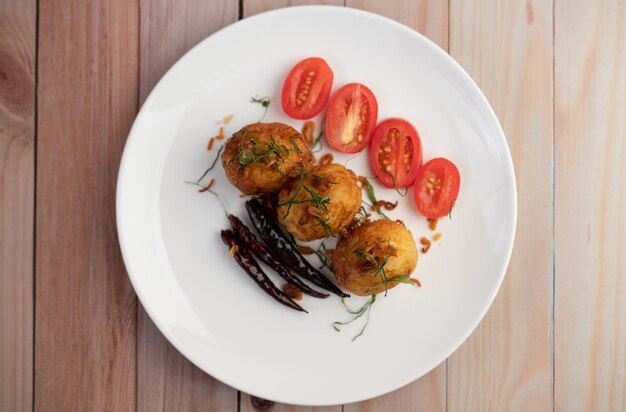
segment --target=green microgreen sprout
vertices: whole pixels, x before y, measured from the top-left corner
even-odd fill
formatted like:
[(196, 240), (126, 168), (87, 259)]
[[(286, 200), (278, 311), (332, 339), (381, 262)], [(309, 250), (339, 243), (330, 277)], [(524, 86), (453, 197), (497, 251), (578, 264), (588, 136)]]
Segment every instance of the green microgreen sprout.
[(292, 136), (289, 138), (296, 153), (301, 154), (303, 153), (295, 141), (295, 136)]
[(304, 184), (305, 170), (304, 165), (301, 166), (299, 181), (298, 180), (298, 185), (291, 198), (286, 201), (279, 201), (277, 206), (288, 205), (287, 210), (284, 215), (281, 219), (281, 223), (284, 223), (286, 218), (289, 214), (292, 206), (295, 203), (297, 203), (296, 198), (299, 194)]
[[(288, 205), (287, 210), (281, 219), (281, 223), (284, 223), (291, 210), (292, 205), (296, 204), (311, 203), (316, 207), (327, 211), (327, 206), (331, 200), (329, 196), (323, 196), (319, 194), (312, 188), (304, 184), (306, 178), (310, 178), (312, 180), (321, 180), (331, 184), (337, 184), (321, 176), (307, 173), (305, 172), (304, 165), (301, 169), (297, 188), (289, 199), (279, 201), (278, 206)], [(325, 229), (330, 236), (332, 233), (327, 223), (328, 219), (324, 220), (318, 218), (320, 221), (319, 225)], [(296, 199), (303, 189), (305, 191), (311, 196), (304, 199)]]
[(326, 250), (325, 241), (329, 238), (325, 238), (320, 244), (316, 250), (314, 251), (321, 263), (321, 266), (317, 268), (320, 269), (330, 266), (328, 264), (328, 257), (326, 254)]
[(213, 170), (217, 163), (224, 148), (224, 146), (221, 146), (218, 151), (216, 156), (210, 167), (204, 172), (200, 178), (195, 181), (196, 184), (199, 184), (210, 171)]
[(385, 285), (385, 287), (387, 283), (403, 283), (408, 284), (415, 285), (415, 283), (411, 278), (409, 275), (399, 275), (386, 279), (386, 281), (372, 286), (366, 289), (366, 293), (376, 288)]
[(450, 221), (452, 218), (452, 211), (455, 205), (456, 201), (457, 200), (453, 200), (451, 204), (450, 209), (448, 214)]
[(317, 136), (314, 140), (312, 145), (310, 148), (310, 153), (316, 153), (322, 150), (323, 148), (322, 136), (324, 136), (324, 134), (326, 118), (324, 118), (321, 122), (320, 127), (320, 131)]
[(243, 139), (238, 152), (231, 160), (231, 162), (235, 160), (239, 163), (240, 170), (254, 163), (262, 163), (266, 164), (273, 158), (276, 162), (278, 171), (282, 174), (281, 167), (284, 162), (284, 158), (292, 152), (284, 145), (278, 144), (275, 138), (271, 137), (265, 148), (262, 148), (262, 145), (252, 138), (248, 140), (252, 146), (252, 150), (247, 151), (243, 144)]
[(371, 309), (372, 305), (375, 303), (377, 295), (373, 294), (369, 301), (364, 304), (361, 308), (355, 310), (350, 308), (345, 302), (344, 298), (340, 299), (342, 304), (349, 314), (350, 312), (354, 317), (348, 321), (342, 322), (337, 321), (333, 323), (333, 327), (335, 331), (340, 332), (342, 327), (351, 323), (363, 316), (365, 314), (367, 314), (366, 321), (364, 325), (359, 332), (359, 333), (352, 338), (352, 342), (362, 335), (367, 326), (369, 322), (369, 316)]
[(385, 268), (391, 256), (391, 252), (392, 250), (389, 238), (384, 240), (380, 240), (381, 243), (386, 243), (387, 247), (387, 254), (382, 260), (370, 253), (357, 249), (353, 250), (353, 254), (357, 256), (359, 260), (365, 260), (372, 268), (376, 268), (373, 274), (369, 275), (372, 279), (379, 277), (381, 281), (377, 284), (368, 288), (365, 292), (368, 292), (383, 285), (385, 289), (385, 296), (387, 295), (389, 283), (402, 283), (413, 284), (413, 282), (410, 278), (410, 276), (405, 275), (401, 275), (388, 278)]
[(378, 262), (376, 258), (373, 254), (365, 252), (359, 249), (355, 249), (352, 253), (357, 256), (359, 260), (368, 260), (372, 265), (372, 267), (378, 267)]
[(316, 207), (321, 208), (327, 211), (327, 206), (331, 200), (329, 196), (324, 196), (320, 195), (312, 189), (305, 185), (303, 185), (304, 190), (308, 192), (312, 198), (300, 201), (297, 201), (297, 203), (302, 203), (309, 202), (313, 203)]
[(324, 129), (322, 128), (318, 135), (314, 140), (313, 144), (310, 150), (311, 153), (316, 153), (322, 150), (323, 150), (323, 144), (321, 139), (324, 134)]
[(396, 184), (395, 177), (392, 173), (388, 172), (386, 173), (389, 173), (392, 179), (393, 187), (396, 191), (401, 197), (405, 197), (408, 193), (408, 187), (406, 188), (405, 189), (404, 193), (402, 193)]
[[(362, 204), (357, 212), (356, 220), (359, 222), (363, 222), (368, 220), (369, 216), (367, 211), (363, 205), (363, 204)], [(362, 203), (364, 203), (368, 206), (367, 202), (362, 201)]]
[(319, 223), (314, 226), (320, 226), (325, 230), (328, 237), (335, 237), (335, 235), (332, 231), (328, 223), (329, 218), (324, 219), (320, 218), (318, 218)]
[(382, 283), (385, 287), (385, 297), (387, 294), (387, 282), (388, 284), (385, 267), (391, 255), (391, 246), (389, 238), (384, 240), (380, 240), (381, 243), (387, 243), (387, 253), (381, 262), (378, 262), (378, 259), (375, 258), (376, 265), (376, 271), (369, 277), (374, 278), (380, 275)]
[(227, 217), (229, 214), (228, 209), (224, 200), (218, 193), (212, 190), (211, 189), (211, 184), (208, 185), (210, 186), (204, 186), (196, 182), (194, 182), (186, 181), (185, 183), (196, 186), (201, 187), (200, 193), (201, 192), (206, 192), (210, 193), (218, 199)]
[(259, 123), (264, 119), (266, 115), (271, 101), (269, 97), (266, 96), (261, 98), (260, 98), (256, 96), (255, 97), (251, 97), (250, 103), (256, 103), (261, 105), (265, 109), (263, 115), (257, 123)]
[[(372, 205), (367, 205), (371, 207), (378, 202), (373, 187), (367, 178), (363, 177), (362, 178), (363, 184), (369, 199), (372, 203)], [(377, 213), (385, 218), (389, 219), (389, 217), (383, 212), (382, 211), (382, 207), (376, 210)]]

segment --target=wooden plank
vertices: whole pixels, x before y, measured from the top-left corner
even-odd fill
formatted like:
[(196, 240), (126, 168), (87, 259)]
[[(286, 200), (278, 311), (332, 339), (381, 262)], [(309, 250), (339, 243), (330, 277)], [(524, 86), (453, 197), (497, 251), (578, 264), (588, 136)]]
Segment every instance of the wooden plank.
[(346, 6), (349, 7), (362, 9), (376, 13), (385, 16), (402, 23), (412, 28), (425, 36), (445, 50), (448, 51), (448, 2), (436, 0), (346, 0)]
[(238, 3), (228, 0), (208, 1), (196, 0), (153, 0), (141, 2), (140, 11), (141, 28), (140, 37), (140, 96), (142, 103), (154, 86), (166, 71), (187, 51), (209, 35), (238, 20)]
[(306, 5), (327, 5), (344, 6), (344, 0), (243, 0), (243, 14), (245, 18), (262, 12), (284, 7)]
[(555, 231), (556, 271), (555, 294), (555, 369), (554, 384), (555, 410), (572, 411), (592, 410), (603, 411), (626, 411), (626, 26), (626, 3), (621, 0), (556, 2), (555, 17), (555, 108), (555, 177), (556, 181), (555, 204), (556, 212)]
[(35, 411), (128, 411), (136, 408), (136, 299), (123, 265), (115, 228), (115, 191), (118, 166), (125, 140), (137, 111), (138, 93), (138, 1), (39, 0), (38, 120), (36, 282)]
[(137, 384), (137, 411), (175, 411), (198, 410), (233, 411), (237, 410), (237, 391), (209, 376), (190, 362), (172, 346), (158, 330), (142, 308), (139, 315), (138, 343)]
[[(403, 0), (382, 2), (371, 0), (348, 0), (345, 4), (349, 7), (359, 8), (382, 14), (402, 22), (419, 31), (441, 46), (447, 49), (447, 24), (448, 16), (447, 3), (433, 0)], [(395, 392), (367, 402), (345, 405), (344, 410), (400, 410), (405, 407), (418, 408), (424, 408), (428, 410), (445, 410), (445, 363), (418, 381)], [(294, 4), (296, 2), (276, 1), (260, 1), (244, 0), (244, 12), (246, 16), (270, 9)], [(242, 410), (253, 410), (252, 403), (249, 396), (244, 394), (242, 398)], [(302, 410), (288, 405), (277, 405), (277, 410)], [(311, 1), (306, 4), (320, 3)]]
[(209, 376), (186, 359), (167, 341), (152, 322), (142, 308), (139, 317), (138, 342), (137, 385), (137, 411), (199, 411), (203, 410), (212, 411), (237, 411), (237, 391)]
[(277, 403), (258, 398), (256, 398), (242, 392), (241, 395), (240, 412), (257, 412), (263, 410), (270, 410), (273, 412), (341, 412), (342, 408), (341, 405), (325, 407), (315, 407), (299, 406)]
[(517, 233), (512, 259), (502, 288), (489, 312), (472, 336), (448, 361), (448, 407), (449, 411), (472, 410), (542, 411), (551, 409), (551, 289), (552, 267), (551, 245), (553, 218), (551, 169), (552, 153), (552, 1), (503, 2), (495, 0), (476, 2), (452, 0), (450, 6), (450, 53), (478, 83), (496, 111), (510, 146), (516, 171), (519, 203)]
[[(271, 407), (272, 411), (280, 412), (303, 412), (307, 411), (314, 412), (337, 412), (341, 411), (341, 406), (321, 407), (307, 407), (282, 404), (277, 404), (253, 397), (244, 393), (240, 393), (240, 410), (243, 412), (261, 410), (268, 405), (272, 405)], [(316, 4), (327, 4), (343, 6), (343, 0), (286, 0), (243, 0), (243, 16), (248, 17), (252, 15), (278, 8), (290, 6)]]
[(36, 0), (17, 2), (9, 0), (0, 0), (0, 343), (0, 411), (19, 411), (32, 409), (33, 389), (33, 277), (34, 173), (35, 141), (35, 110)]
[[(138, 315), (137, 410), (142, 411), (206, 410), (237, 410), (237, 391), (212, 378), (196, 367), (185, 358), (163, 337), (141, 306)], [(159, 0), (141, 2), (140, 15), (140, 98), (142, 102), (160, 78), (187, 50), (212, 33), (237, 20), (238, 6), (236, 2), (225, 0), (208, 2), (199, 0)]]
[[(348, 0), (345, 5), (374, 12), (396, 20), (410, 27), (424, 35), (444, 49), (448, 49), (448, 3), (437, 0), (388, 0), (384, 1), (370, 0)], [(446, 411), (446, 362), (443, 363), (423, 377), (399, 390), (365, 402), (347, 405), (343, 408), (346, 412), (369, 411), (392, 411), (415, 410)]]
[(416, 381), (400, 389), (385, 395), (366, 401), (344, 405), (343, 411), (348, 412), (409, 411), (446, 411), (446, 364), (445, 362), (429, 373)]

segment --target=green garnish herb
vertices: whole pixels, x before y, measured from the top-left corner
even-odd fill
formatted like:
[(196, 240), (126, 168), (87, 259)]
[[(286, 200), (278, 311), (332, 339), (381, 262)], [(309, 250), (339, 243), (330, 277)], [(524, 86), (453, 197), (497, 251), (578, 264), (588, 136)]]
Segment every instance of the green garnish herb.
[(202, 189), (200, 190), (206, 191), (206, 187), (205, 186), (198, 183), (197, 182), (185, 181), (186, 184), (188, 184), (200, 187)]
[(299, 147), (295, 141), (295, 140), (294, 136), (292, 136), (289, 138), (297, 154), (302, 154), (302, 152)]
[(250, 101), (252, 103), (258, 103), (267, 108), (269, 105), (271, 101), (269, 97), (265, 96), (267, 97), (260, 98), (255, 96), (256, 97), (252, 97)]
[(382, 283), (385, 287), (385, 297), (387, 294), (387, 282), (388, 284), (385, 267), (391, 255), (391, 250), (390, 239), (380, 241), (381, 243), (386, 242), (387, 244), (387, 254), (380, 263), (376, 258), (377, 266), (376, 271), (369, 277), (374, 278), (380, 276), (382, 280)]
[(316, 226), (322, 226), (326, 232), (327, 236), (330, 237), (335, 237), (335, 235), (332, 231), (330, 227), (327, 222), (328, 222), (329, 218), (324, 219), (318, 218), (319, 222)]
[(199, 184), (204, 178), (216, 165), (224, 148), (224, 146), (221, 146), (218, 151), (216, 156), (210, 167), (204, 172), (200, 178), (196, 180), (195, 184)]
[(284, 223), (287, 216), (289, 215), (291, 207), (294, 203), (302, 203), (297, 201), (296, 202), (296, 198), (299, 194), (302, 189), (304, 182), (305, 172), (304, 165), (302, 165), (301, 168), (299, 181), (298, 186), (293, 194), (289, 200), (285, 201), (279, 201), (278, 206), (284, 205), (288, 205), (287, 211), (281, 219), (281, 223)]
[(321, 139), (324, 135), (325, 125), (326, 118), (324, 118), (320, 124), (321, 128), (321, 129), (318, 135), (314, 140), (313, 144), (310, 149), (311, 154), (312, 153), (316, 153), (322, 150), (323, 148), (323, 144)]
[(450, 221), (452, 218), (452, 211), (455, 205), (456, 201), (457, 200), (453, 200), (451, 204), (450, 209), (448, 214)]
[(330, 196), (322, 196), (320, 195), (312, 189), (305, 185), (303, 185), (304, 190), (308, 192), (311, 196), (311, 198), (295, 202), (298, 203), (302, 203), (309, 202), (313, 203), (316, 207), (321, 208), (327, 211), (327, 206), (330, 202)]
[(367, 313), (366, 322), (357, 335), (352, 338), (352, 342), (362, 335), (367, 326), (369, 322), (369, 316), (371, 309), (372, 305), (375, 303), (377, 295), (372, 295), (369, 301), (365, 303), (362, 307), (356, 310), (351, 309), (345, 302), (344, 298), (340, 299), (342, 304), (349, 314), (356, 315), (351, 319), (344, 322), (333, 322), (333, 327), (335, 331), (340, 332), (342, 327), (351, 323), (358, 319)]
[[(363, 205), (361, 205), (359, 211), (358, 209), (356, 219), (359, 223), (362, 222), (367, 221), (369, 217), (367, 211)], [(364, 203), (367, 205), (367, 202), (361, 202)]]
[(210, 193), (216, 197), (219, 201), (227, 217), (229, 215), (228, 210), (228, 209), (224, 200), (219, 194), (210, 189), (210, 186), (207, 187), (195, 182), (186, 181), (185, 183), (203, 188), (199, 191), (203, 192), (207, 192)]
[(320, 244), (317, 249), (317, 250), (314, 251), (317, 256), (322, 264), (318, 269), (321, 269), (329, 266), (328, 263), (328, 258), (325, 252), (326, 252), (325, 241), (329, 238), (325, 238)]
[[(325, 211), (327, 211), (327, 206), (331, 200), (329, 196), (323, 196), (317, 193), (315, 190), (304, 184), (305, 178), (308, 177), (312, 180), (321, 180), (331, 184), (337, 184), (321, 176), (309, 174), (305, 172), (303, 165), (301, 168), (300, 176), (297, 188), (289, 199), (278, 202), (278, 206), (288, 205), (287, 210), (280, 220), (283, 224), (290, 212), (291, 206), (295, 204), (311, 203), (316, 207)], [(328, 219), (324, 220), (318, 218), (320, 222), (318, 225), (323, 227), (330, 236), (334, 236), (327, 223)], [(311, 196), (309, 198), (303, 199), (296, 199), (303, 189)]]
[[(372, 206), (377, 203), (377, 199), (375, 195), (373, 186), (371, 184), (366, 177), (362, 177), (362, 180), (368, 197), (372, 204), (370, 207), (374, 207)], [(383, 211), (382, 213), (382, 208), (378, 208), (376, 211), (377, 213), (385, 218), (389, 219), (389, 218)]]
[(368, 178), (363, 177), (363, 181), (366, 192), (370, 201), (374, 204), (377, 202), (373, 187), (372, 186), (367, 179)]
[(332, 185), (338, 184), (336, 183), (338, 182), (334, 182), (319, 175), (311, 174), (309, 174), (310, 178), (315, 181), (316, 180), (320, 180), (328, 183)]
[[(377, 209), (379, 210), (375, 210), (378, 214), (387, 219), (391, 219), (383, 212), (382, 213), (382, 208)], [(374, 205), (368, 203), (364, 201), (362, 201), (362, 205), (363, 204), (367, 205), (370, 209), (372, 209)]]
[(322, 130), (314, 140), (314, 142), (310, 150), (311, 153), (316, 153), (322, 150), (323, 148), (323, 144), (321, 140), (322, 136), (324, 135), (324, 131)]
[(385, 296), (387, 295), (388, 289), (387, 285), (391, 282), (400, 283), (412, 283), (409, 276), (395, 276), (388, 279), (385, 267), (391, 256), (392, 247), (388, 238), (379, 242), (387, 244), (387, 251), (386, 255), (382, 260), (370, 253), (357, 249), (353, 250), (353, 254), (357, 256), (359, 260), (368, 262), (367, 263), (366, 269), (376, 269), (373, 274), (369, 275), (372, 279), (379, 277), (381, 282), (367, 289), (366, 292), (367, 292), (380, 286), (384, 286), (385, 290)]
[(368, 260), (372, 265), (372, 267), (378, 267), (378, 262), (375, 256), (370, 253), (364, 252), (359, 249), (354, 249), (353, 252), (359, 259), (360, 260)]
[(277, 143), (274, 137), (271, 137), (266, 149), (262, 149), (257, 141), (252, 138), (248, 141), (252, 144), (252, 148), (251, 152), (247, 152), (243, 145), (243, 141), (241, 142), (239, 151), (236, 156), (233, 157), (232, 160), (236, 159), (240, 166), (240, 169), (248, 166), (253, 163), (267, 163), (270, 159), (275, 158), (278, 167), (278, 171), (281, 173), (280, 167), (284, 162), (284, 157), (290, 153), (290, 151), (286, 146)]
[(265, 109), (264, 113), (260, 120), (256, 123), (259, 123), (264, 119), (266, 115), (271, 101), (269, 97), (265, 96), (267, 97), (260, 98), (256, 96), (255, 97), (251, 97), (250, 103), (256, 103), (262, 105)]
[(386, 285), (388, 283), (402, 283), (414, 285), (416, 284), (410, 279), (412, 278), (408, 275), (399, 275), (386, 279), (385, 283), (381, 282), (380, 284), (377, 284), (366, 289), (366, 293), (380, 286)]
[(394, 174), (387, 172), (391, 175), (393, 186), (396, 191), (401, 197), (405, 197), (408, 193), (408, 188), (409, 187), (405, 188), (405, 192), (403, 194), (397, 186), (396, 183)]
[[(314, 182), (313, 186), (315, 186), (315, 182), (320, 180), (332, 185), (337, 183), (329, 180), (321, 176), (307, 173), (302, 164), (298, 184), (290, 199), (278, 201), (278, 206), (282, 206), (287, 205), (287, 210), (280, 220), (283, 224), (290, 213), (291, 207), (295, 204), (311, 203), (315, 207), (324, 211), (328, 216), (328, 210), (327, 206), (331, 200), (330, 196), (325, 195), (321, 195), (312, 188), (304, 184), (306, 178), (310, 178)], [(317, 215), (318, 223), (314, 226), (321, 226), (326, 232), (328, 237), (336, 237), (328, 223), (329, 218), (324, 218)], [(322, 262), (323, 266), (327, 266), (327, 259), (322, 257), (323, 253), (318, 250), (316, 254)], [(310, 197), (303, 199), (297, 199), (302, 190), (306, 191)], [(298, 147), (293, 140), (294, 147)]]

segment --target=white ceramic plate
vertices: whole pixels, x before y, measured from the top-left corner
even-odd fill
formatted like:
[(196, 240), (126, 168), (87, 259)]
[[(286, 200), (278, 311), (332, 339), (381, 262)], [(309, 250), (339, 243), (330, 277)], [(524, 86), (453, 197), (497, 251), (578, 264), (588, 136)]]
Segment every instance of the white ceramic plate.
[[(292, 404), (325, 405), (359, 401), (392, 391), (427, 373), (452, 353), (473, 331), (491, 304), (504, 277), (512, 248), (516, 218), (516, 192), (512, 163), (506, 142), (494, 113), (473, 81), (449, 56), (424, 37), (400, 24), (377, 15), (346, 8), (324, 7), (299, 7), (273, 11), (240, 21), (204, 40), (176, 63), (153, 90), (136, 119), (125, 148), (119, 175), (117, 198), (117, 222), (122, 252), (132, 282), (145, 309), (168, 340), (193, 363), (219, 380), (253, 395)], [(421, 257), (415, 274), (423, 283), (422, 289), (401, 284), (373, 305), (369, 326), (358, 340), (351, 340), (364, 323), (358, 321), (337, 333), (331, 322), (350, 319), (337, 297), (321, 300), (305, 296), (302, 304), (310, 313), (298, 313), (277, 303), (260, 290), (230, 258), (218, 232), (228, 224), (215, 197), (183, 182), (197, 178), (214, 158), (218, 150), (206, 151), (207, 140), (219, 131), (217, 121), (232, 113), (235, 119), (224, 127), (227, 136), (262, 116), (262, 107), (249, 103), (251, 95), (269, 96), (272, 100), (266, 120), (284, 122), (300, 129), (303, 122), (287, 119), (280, 107), (280, 88), (287, 71), (302, 58), (322, 55), (335, 71), (334, 90), (347, 82), (362, 82), (372, 88), (379, 102), (379, 118), (402, 117), (413, 123), (421, 134), (425, 159), (443, 155), (457, 164), (463, 181), (452, 220), (444, 219), (438, 226), (444, 237)], [(416, 239), (430, 234), (425, 221), (412, 206), (412, 192), (391, 215), (404, 220)], [(248, 221), (238, 191), (228, 183), (220, 165), (210, 174), (231, 211)], [(335, 156), (361, 175), (371, 175), (365, 151), (359, 157)], [(400, 198), (394, 191), (377, 186), (377, 197), (387, 200)], [(352, 307), (363, 303), (367, 298), (351, 298)]]

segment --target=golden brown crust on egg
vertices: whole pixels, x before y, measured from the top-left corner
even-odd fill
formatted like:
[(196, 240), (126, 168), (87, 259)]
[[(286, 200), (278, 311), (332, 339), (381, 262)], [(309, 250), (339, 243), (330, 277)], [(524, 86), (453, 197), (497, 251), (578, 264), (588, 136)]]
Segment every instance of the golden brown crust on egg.
[(316, 165), (303, 179), (299, 178), (291, 180), (280, 192), (277, 213), (278, 220), (285, 225), (287, 231), (299, 240), (306, 241), (323, 238), (336, 233), (351, 224), (361, 205), (361, 190), (358, 186), (355, 174), (350, 170), (339, 164)]
[[(380, 220), (366, 222), (354, 228), (348, 233), (340, 238), (332, 255), (331, 267), (340, 286), (349, 292), (358, 295), (370, 295), (385, 292), (384, 279), (390, 279), (396, 276), (410, 276), (416, 268), (418, 258), (416, 244), (410, 231), (406, 229), (402, 221)], [(387, 282), (386, 289), (390, 289), (397, 286), (397, 282)]]
[(312, 166), (312, 157), (299, 132), (287, 125), (279, 123), (255, 123), (244, 127), (227, 140), (222, 158), (222, 162), (226, 175), (230, 182), (246, 195), (270, 193), (279, 190), (288, 180), (301, 174), (303, 170), (308, 171)]

